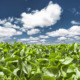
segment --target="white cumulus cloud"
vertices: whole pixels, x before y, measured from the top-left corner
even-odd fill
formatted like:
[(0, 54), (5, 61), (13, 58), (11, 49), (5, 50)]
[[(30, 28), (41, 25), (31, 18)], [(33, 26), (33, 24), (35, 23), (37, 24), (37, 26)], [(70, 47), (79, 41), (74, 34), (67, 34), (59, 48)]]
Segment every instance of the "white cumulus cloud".
[(6, 23), (2, 25), (5, 27), (11, 27), (16, 29), (20, 29), (20, 27), (15, 25), (15, 24), (10, 23), (12, 22), (6, 22)]
[(20, 30), (20, 26), (17, 26), (17, 25), (13, 23), (12, 25), (12, 23), (14, 20), (15, 19), (10, 17), (7, 19), (3, 19), (1, 20), (0, 18), (0, 25), (1, 23), (0, 30), (0, 42), (3, 41), (7, 41), (5, 40), (9, 41), (7, 40), (12, 40), (12, 37), (18, 35), (16, 36), (21, 35), (22, 35), (22, 32)]
[(42, 42), (43, 42), (47, 41), (44, 39), (39, 40)]
[(59, 29), (55, 31), (45, 33), (49, 36), (55, 37), (62, 36), (72, 37), (75, 36), (80, 35), (80, 26), (73, 26), (68, 29)]
[(33, 35), (41, 32), (40, 31), (39, 29), (30, 29), (32, 30), (28, 30), (27, 33), (29, 35)]
[(40, 34), (39, 38), (49, 38), (49, 36), (41, 35)]
[(80, 22), (77, 22), (73, 20), (72, 22), (71, 20), (71, 24), (76, 24), (74, 25), (80, 24)]
[(15, 35), (21, 35), (23, 33), (19, 31), (14, 30), (16, 29), (11, 28), (1, 27), (0, 25), (0, 37), (11, 37)]
[(58, 40), (66, 40), (68, 38), (64, 37), (59, 37)]
[(35, 10), (31, 12), (33, 13), (28, 13), (24, 12), (21, 14), (22, 18), (21, 20), (23, 23), (23, 25), (24, 27), (29, 29), (30, 28), (34, 28), (38, 26), (41, 27), (45, 27), (53, 25), (59, 20), (60, 20), (60, 16), (62, 11), (60, 6), (58, 4), (54, 4), (52, 3), (54, 2), (50, 1), (47, 7), (44, 8), (39, 11), (40, 10)]
[(45, 33), (49, 36), (55, 37), (60, 36), (64, 36), (68, 34), (68, 30), (64, 29), (58, 29), (58, 30), (50, 32)]
[(12, 18), (10, 17), (8, 17), (8, 21), (11, 22), (15, 21), (14, 20), (13, 16)]
[(0, 18), (0, 24), (4, 24), (7, 20), (8, 19), (3, 19), (2, 21)]
[(18, 42), (30, 41), (28, 42), (33, 41), (38, 41), (40, 39), (37, 37), (30, 37), (28, 38), (24, 38), (18, 39)]

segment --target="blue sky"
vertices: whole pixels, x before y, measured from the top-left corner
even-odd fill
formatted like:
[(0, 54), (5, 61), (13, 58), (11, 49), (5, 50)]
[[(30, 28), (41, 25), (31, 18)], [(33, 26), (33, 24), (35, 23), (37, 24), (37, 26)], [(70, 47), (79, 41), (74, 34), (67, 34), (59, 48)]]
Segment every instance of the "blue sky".
[(0, 42), (11, 42), (15, 41), (20, 42), (34, 44), (50, 44), (67, 43), (80, 42), (80, 0), (0, 0)]

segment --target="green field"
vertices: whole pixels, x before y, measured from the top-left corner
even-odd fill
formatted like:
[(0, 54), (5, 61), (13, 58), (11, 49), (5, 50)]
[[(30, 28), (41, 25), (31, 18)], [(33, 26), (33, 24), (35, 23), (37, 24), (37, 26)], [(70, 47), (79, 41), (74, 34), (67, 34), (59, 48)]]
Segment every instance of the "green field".
[(11, 43), (6, 43), (8, 42), (4, 43), (3, 42), (1, 43), (0, 44), (0, 80), (80, 80), (80, 45), (79, 43), (67, 44), (48, 45), (31, 45), (26, 43), (26, 44), (21, 43), (17, 42)]

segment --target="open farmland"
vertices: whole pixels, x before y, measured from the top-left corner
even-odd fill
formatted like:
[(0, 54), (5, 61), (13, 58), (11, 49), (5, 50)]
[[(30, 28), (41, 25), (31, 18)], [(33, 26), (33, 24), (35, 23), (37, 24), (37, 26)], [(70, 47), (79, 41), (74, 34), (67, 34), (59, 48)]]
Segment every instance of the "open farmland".
[(0, 80), (80, 80), (80, 44), (75, 43), (71, 44), (66, 44), (50, 45), (33, 45), (25, 44), (17, 42), (13, 42), (15, 43), (0, 43)]

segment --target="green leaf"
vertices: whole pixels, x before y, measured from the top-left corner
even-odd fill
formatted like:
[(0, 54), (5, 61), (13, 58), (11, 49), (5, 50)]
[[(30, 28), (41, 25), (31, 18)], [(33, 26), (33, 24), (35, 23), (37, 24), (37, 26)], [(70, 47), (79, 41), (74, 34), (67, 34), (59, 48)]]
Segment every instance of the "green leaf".
[(74, 65), (70, 65), (67, 70), (67, 73), (71, 73), (75, 71), (74, 70), (76, 66)]
[(39, 64), (40, 63), (44, 63), (48, 62), (48, 59), (44, 58), (40, 59), (38, 59)]
[(50, 69), (54, 74), (58, 74), (59, 70), (58, 66), (51, 66), (47, 68)]
[(26, 74), (30, 74), (32, 68), (31, 65), (30, 65), (26, 63), (22, 63), (22, 68), (24, 73)]
[(23, 56), (24, 54), (24, 48), (20, 51), (20, 55)]
[(56, 80), (53, 73), (44, 68), (43, 69), (43, 73), (44, 71), (42, 78), (42, 80)]
[(0, 72), (0, 77), (4, 76), (4, 73), (2, 72)]
[(63, 64), (66, 65), (70, 64), (73, 60), (73, 58), (69, 57), (64, 58), (66, 59), (62, 59), (58, 60)]
[(14, 61), (19, 59), (19, 57), (17, 56), (13, 56), (15, 57), (11, 57), (5, 58), (6, 63), (7, 62), (10, 61)]
[(77, 76), (75, 77), (80, 78), (80, 70), (79, 72), (78, 68), (75, 69), (76, 75)]
[(5, 75), (11, 75), (12, 72), (7, 68), (0, 66), (0, 71), (4, 72)]
[(67, 77), (67, 73), (66, 72), (62, 70), (61, 73), (62, 71), (62, 76), (65, 77)]
[(17, 75), (17, 72), (21, 69), (17, 68), (15, 70), (14, 68), (13, 74), (16, 75)]
[(55, 77), (45, 76), (43, 76), (42, 80), (56, 80)]
[(76, 54), (77, 50), (77, 43), (74, 43), (74, 51)]
[(23, 63), (22, 68), (24, 73), (27, 74), (28, 74), (27, 67), (27, 65)]
[(42, 80), (42, 76), (41, 73), (37, 73), (33, 75), (30, 79), (31, 80)]
[(2, 50), (5, 52), (8, 52), (8, 49), (7, 48)]

